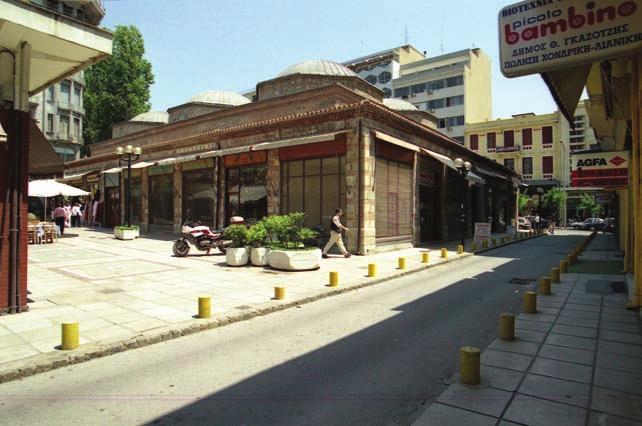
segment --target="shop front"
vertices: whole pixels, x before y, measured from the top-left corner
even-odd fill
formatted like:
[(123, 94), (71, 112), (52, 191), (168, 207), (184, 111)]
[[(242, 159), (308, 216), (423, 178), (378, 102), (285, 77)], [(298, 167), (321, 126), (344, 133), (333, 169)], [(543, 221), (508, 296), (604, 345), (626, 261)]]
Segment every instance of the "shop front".
[(254, 223), (267, 215), (267, 203), (268, 199), (267, 188), (267, 150), (259, 151), (228, 155), (224, 157), (225, 171), (225, 187), (226, 191), (225, 208), (225, 223), (227, 224), (232, 216), (242, 216), (247, 223)]
[(120, 225), (120, 173), (108, 173), (104, 175), (104, 222), (103, 227), (111, 228)]
[(173, 176), (173, 165), (160, 165), (158, 166), (150, 166), (147, 171), (148, 175), (148, 201), (149, 205), (148, 222), (150, 231), (157, 231), (170, 232), (173, 230), (174, 218), (174, 199)]
[(203, 159), (190, 162), (186, 162), (182, 164), (182, 217), (181, 222), (185, 222), (189, 218), (206, 226), (215, 227), (216, 216), (217, 188), (216, 176), (213, 159)]

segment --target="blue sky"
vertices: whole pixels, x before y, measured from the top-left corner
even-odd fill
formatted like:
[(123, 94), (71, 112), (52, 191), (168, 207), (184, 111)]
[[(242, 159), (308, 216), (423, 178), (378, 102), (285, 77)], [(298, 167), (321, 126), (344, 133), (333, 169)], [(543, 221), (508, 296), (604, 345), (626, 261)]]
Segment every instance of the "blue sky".
[(548, 113), (557, 109), (539, 75), (510, 79), (504, 78), (499, 69), (497, 25), (497, 12), (512, 1), (432, 0), (383, 1), (337, 0), (314, 1), (300, 0), (235, 0), (105, 0), (107, 14), (101, 25), (112, 28), (118, 25), (136, 25), (144, 36), (147, 57), (152, 63), (155, 83), (151, 90), (152, 109), (161, 110), (183, 103), (193, 95), (211, 89), (242, 91), (253, 87), (257, 82), (272, 78), (289, 65), (308, 59), (327, 59), (339, 62), (404, 44), (406, 28), (409, 43), (431, 56), (471, 47), (480, 47), (491, 57), (493, 80), (493, 114), (496, 119), (523, 112)]

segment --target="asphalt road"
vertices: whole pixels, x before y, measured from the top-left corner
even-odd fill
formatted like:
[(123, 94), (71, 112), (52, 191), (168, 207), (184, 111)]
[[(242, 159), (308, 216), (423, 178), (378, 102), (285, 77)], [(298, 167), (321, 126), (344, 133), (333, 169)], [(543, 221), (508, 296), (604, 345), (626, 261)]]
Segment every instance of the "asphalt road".
[(528, 287), (507, 283), (513, 278), (535, 278), (549, 271), (582, 237), (578, 234), (547, 236), (515, 244), (368, 288), (321, 300), (311, 304), (194, 335), (0, 385), (0, 425), (191, 424), (248, 425), (409, 425), (445, 387), (445, 383), (457, 370), (458, 348), (463, 345), (487, 346), (496, 335), (498, 314), (507, 311), (519, 311), (522, 293)]

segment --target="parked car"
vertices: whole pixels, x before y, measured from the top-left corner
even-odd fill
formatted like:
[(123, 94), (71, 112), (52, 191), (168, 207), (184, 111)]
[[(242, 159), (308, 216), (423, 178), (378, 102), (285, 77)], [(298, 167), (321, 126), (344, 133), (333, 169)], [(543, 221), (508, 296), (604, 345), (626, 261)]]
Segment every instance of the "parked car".
[(524, 217), (518, 217), (518, 229), (522, 229), (529, 230), (531, 229), (531, 224), (529, 220)]
[(604, 220), (600, 218), (589, 218), (581, 222), (575, 222), (571, 224), (573, 229), (582, 230), (601, 230), (604, 225)]
[(613, 218), (608, 218), (606, 219), (605, 219), (601, 230), (605, 233), (615, 233), (615, 219)]

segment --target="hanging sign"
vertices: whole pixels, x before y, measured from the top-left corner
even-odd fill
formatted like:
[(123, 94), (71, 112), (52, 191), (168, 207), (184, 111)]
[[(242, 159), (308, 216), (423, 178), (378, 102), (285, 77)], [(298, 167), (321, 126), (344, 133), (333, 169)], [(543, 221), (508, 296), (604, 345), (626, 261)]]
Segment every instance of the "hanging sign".
[(624, 187), (628, 185), (629, 151), (612, 151), (610, 152), (602, 152), (579, 154), (572, 154), (571, 159), (572, 164), (571, 177), (571, 187), (600, 187), (607, 188)]

